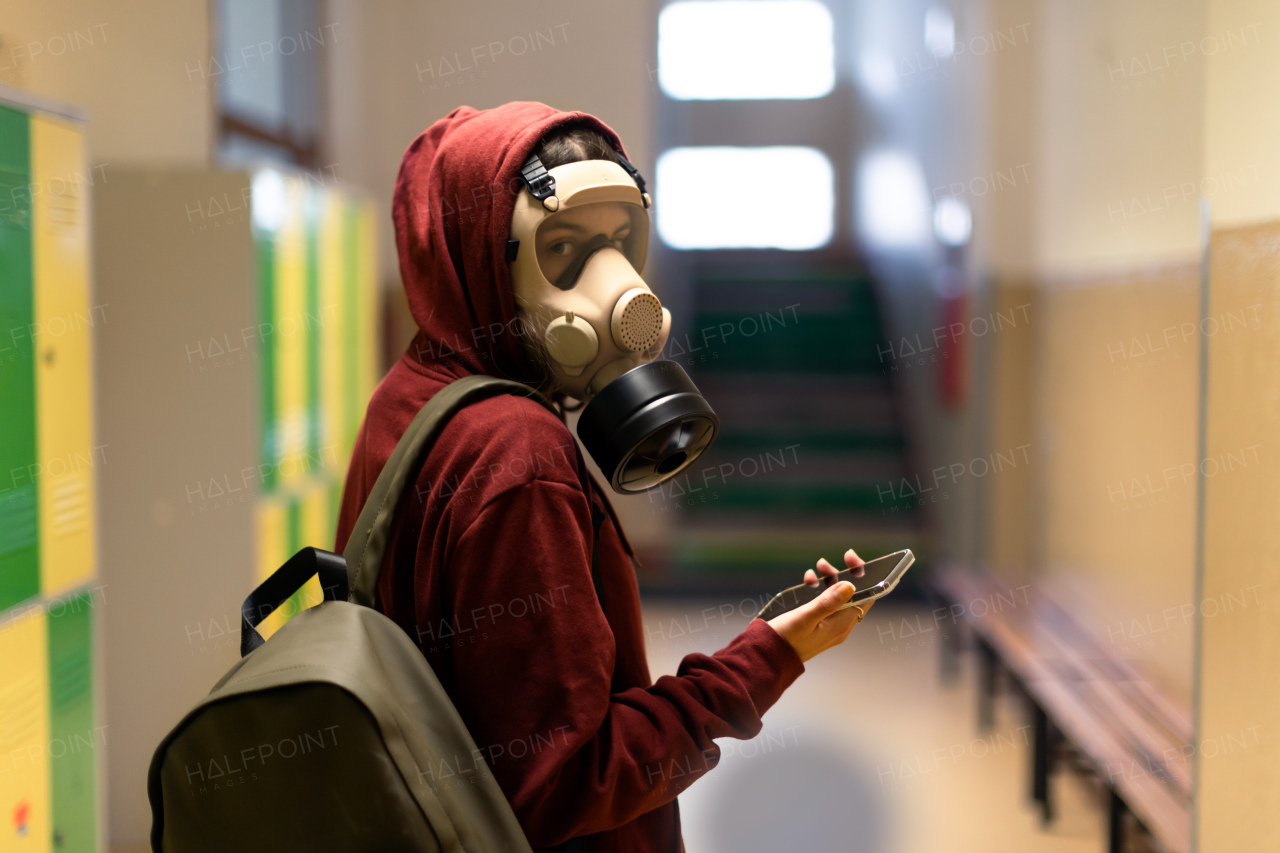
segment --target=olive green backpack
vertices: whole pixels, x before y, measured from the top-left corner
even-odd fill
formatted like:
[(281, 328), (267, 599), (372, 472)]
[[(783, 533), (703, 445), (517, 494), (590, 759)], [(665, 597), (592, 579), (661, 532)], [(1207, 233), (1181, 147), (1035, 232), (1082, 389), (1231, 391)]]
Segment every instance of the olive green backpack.
[[(462, 720), (421, 651), (403, 630), (372, 607), (391, 521), (404, 487), (414, 481), (425, 454), (451, 415), (469, 402), (498, 393), (522, 394), (552, 405), (528, 386), (487, 376), (468, 376), (439, 391), (415, 417), (378, 478), (342, 555), (304, 547), (249, 595), (242, 608), (242, 658), (159, 744), (149, 768), (148, 791), (153, 814), (151, 842), (154, 853), (322, 851), (353, 853), (533, 853), (510, 806)], [(265, 642), (256, 627), (314, 575), (319, 575), (325, 601), (296, 615)], [(585, 849), (585, 839), (577, 837), (560, 849)]]

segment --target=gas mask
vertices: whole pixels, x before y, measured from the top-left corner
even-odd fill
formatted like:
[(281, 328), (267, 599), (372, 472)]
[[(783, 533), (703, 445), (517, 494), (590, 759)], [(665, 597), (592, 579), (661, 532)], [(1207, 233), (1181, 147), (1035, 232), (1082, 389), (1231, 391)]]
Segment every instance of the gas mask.
[(670, 335), (671, 315), (642, 279), (648, 243), (650, 198), (638, 171), (620, 155), (623, 165), (604, 160), (588, 160), (561, 165), (548, 172), (536, 155), (531, 155), (521, 171), (526, 186), (516, 199), (507, 251), (516, 300), (547, 353), (556, 389), (585, 403), (577, 426), (580, 439), (617, 493), (635, 493), (654, 488), (679, 473), (707, 449), (718, 431), (718, 418), (679, 364), (665, 360), (655, 361)]

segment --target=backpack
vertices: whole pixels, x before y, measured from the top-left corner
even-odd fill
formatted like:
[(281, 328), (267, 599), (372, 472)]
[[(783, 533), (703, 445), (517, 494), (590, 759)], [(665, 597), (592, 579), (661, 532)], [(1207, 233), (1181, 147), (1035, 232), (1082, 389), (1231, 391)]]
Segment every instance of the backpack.
[[(417, 645), (398, 625), (372, 607), (392, 518), (400, 497), (450, 416), (468, 403), (500, 392), (526, 395), (555, 411), (547, 399), (526, 385), (487, 376), (467, 376), (440, 390), (417, 414), (378, 477), (342, 555), (310, 547), (301, 549), (247, 597), (242, 608), (241, 659), (158, 745), (149, 768), (148, 793), (153, 815), (151, 846), (155, 853), (288, 851), (292, 850), (402, 853), (533, 853), (514, 813), (453, 704)], [(256, 627), (315, 574), (319, 576), (325, 600), (291, 618), (266, 641)], [(563, 843), (557, 850), (586, 850), (585, 836)], [(592, 576), (600, 594), (596, 542), (592, 543)], [(591, 499), (596, 537), (604, 515)]]

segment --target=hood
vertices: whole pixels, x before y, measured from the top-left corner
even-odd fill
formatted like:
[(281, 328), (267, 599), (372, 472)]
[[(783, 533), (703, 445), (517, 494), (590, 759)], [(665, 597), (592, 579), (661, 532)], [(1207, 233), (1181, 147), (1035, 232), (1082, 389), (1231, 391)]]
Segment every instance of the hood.
[(512, 102), (484, 111), (461, 105), (418, 136), (404, 154), (396, 182), (392, 208), (401, 277), (418, 332), (407, 354), (423, 366), (452, 377), (481, 373), (533, 383), (539, 380), (538, 370), (524, 352), (516, 323), (516, 306), (505, 251), (516, 196), (525, 188), (519, 170), (539, 140), (551, 130), (568, 122), (581, 122), (600, 132), (620, 153), (627, 155), (617, 134), (597, 118), (584, 112), (563, 112), (538, 102)]

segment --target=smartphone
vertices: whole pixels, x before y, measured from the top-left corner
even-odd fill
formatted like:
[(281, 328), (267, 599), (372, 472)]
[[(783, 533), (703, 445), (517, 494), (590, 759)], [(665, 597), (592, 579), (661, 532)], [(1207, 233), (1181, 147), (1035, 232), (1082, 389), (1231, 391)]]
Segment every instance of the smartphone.
[(863, 576), (854, 575), (855, 569), (846, 569), (830, 577), (820, 577), (817, 587), (802, 584), (783, 590), (776, 595), (757, 613), (756, 618), (768, 620), (814, 600), (830, 587), (846, 579), (855, 585), (855, 591), (850, 601), (837, 610), (879, 598), (891, 592), (914, 561), (914, 556), (909, 549), (904, 549), (865, 563), (862, 567)]

